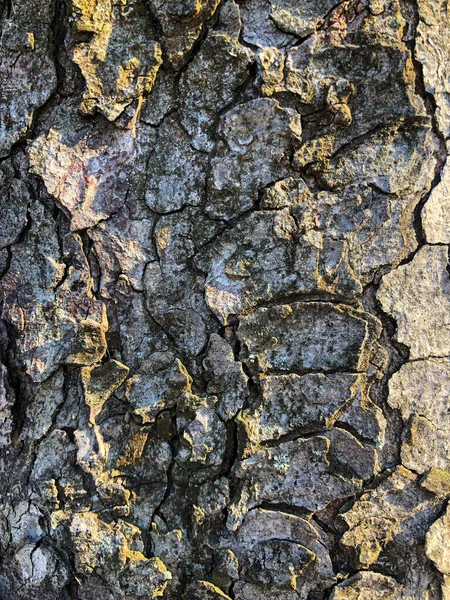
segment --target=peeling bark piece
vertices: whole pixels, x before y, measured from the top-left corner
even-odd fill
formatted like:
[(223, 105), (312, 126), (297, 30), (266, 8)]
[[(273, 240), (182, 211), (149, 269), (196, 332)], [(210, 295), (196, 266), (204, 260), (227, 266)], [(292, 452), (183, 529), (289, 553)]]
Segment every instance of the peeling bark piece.
[(280, 30), (276, 25), (271, 15), (272, 7), (270, 0), (246, 0), (240, 4), (240, 8), (242, 19), (242, 39), (249, 44), (259, 47), (273, 46), (276, 47), (284, 47), (294, 43), (298, 40), (295, 36)]
[(12, 0), (8, 4), (9, 10), (2, 6), (7, 15), (3, 22), (0, 46), (0, 87), (2, 91), (0, 97), (0, 156), (7, 156), (13, 144), (26, 134), (32, 122), (35, 111), (43, 105), (54, 93), (57, 84), (55, 67), (52, 58), (51, 30), (55, 7), (54, 0)]
[[(53, 513), (59, 508), (58, 491), (64, 489), (64, 496), (68, 509), (80, 509), (80, 504), (85, 506), (87, 492), (83, 489), (82, 478), (76, 475), (72, 479), (73, 469), (76, 458), (76, 446), (71, 442), (67, 433), (59, 429), (55, 429), (43, 438), (38, 448), (30, 477), (30, 483), (34, 491), (45, 507), (50, 508)], [(59, 488), (55, 487), (58, 480)]]
[(127, 377), (130, 369), (115, 359), (101, 365), (92, 367), (86, 367), (82, 369), (81, 374), (82, 382), (84, 391), (85, 401), (90, 410), (90, 419), (93, 424), (96, 417), (101, 411), (105, 403), (112, 394), (117, 390)]
[(426, 554), (434, 563), (437, 569), (445, 576), (450, 577), (450, 557), (449, 553), (450, 541), (450, 508), (448, 507), (446, 512), (443, 516), (433, 523), (426, 535)]
[(263, 502), (270, 503), (285, 503), (314, 512), (323, 508), (333, 500), (350, 497), (361, 488), (361, 479), (348, 479), (337, 474), (330, 464), (330, 441), (324, 437), (318, 436), (308, 439), (299, 439), (295, 441), (283, 443), (276, 447), (257, 451), (250, 457), (240, 462), (235, 468), (235, 476), (242, 482), (241, 501), (231, 505), (229, 527), (235, 527), (248, 510)]
[(106, 352), (106, 342), (105, 333), (108, 328), (105, 306), (93, 297), (86, 262), (79, 245), (75, 241), (72, 259), (75, 265), (81, 265), (80, 269), (66, 265), (62, 256), (54, 224), (41, 205), (34, 205), (30, 210), (32, 225), (24, 240), (14, 246), (9, 270), (2, 280), (3, 317), (17, 332), (17, 350), (26, 368), (27, 372), (35, 382), (42, 382), (63, 364), (91, 365), (100, 361)]
[(382, 410), (371, 401), (367, 394), (367, 390), (363, 387), (356, 395), (350, 405), (340, 417), (337, 424), (341, 423), (345, 426), (349, 426), (361, 437), (367, 440), (374, 442), (379, 449), (384, 445), (386, 427), (387, 423)]
[[(186, 531), (182, 528), (173, 528), (173, 526), (167, 527), (163, 520), (156, 516), (152, 527), (151, 537), (155, 553), (163, 560), (169, 570), (173, 571), (173, 579), (169, 583), (167, 591), (168, 596), (175, 594), (177, 589), (180, 584), (179, 576), (177, 572), (177, 566), (186, 564), (186, 561), (192, 560), (192, 547)], [(184, 501), (182, 511), (186, 505)]]
[(269, 590), (269, 596), (264, 595), (266, 590), (264, 586), (238, 581), (233, 589), (235, 600), (260, 600), (263, 598), (270, 598), (270, 600), (298, 600), (299, 597), (296, 591), (292, 590), (275, 590), (273, 585)]
[[(194, 510), (199, 509), (198, 513), (194, 512), (193, 516), (194, 526), (197, 530), (196, 534), (202, 535), (206, 528), (200, 527), (206, 523), (208, 527), (213, 527), (217, 524), (222, 521), (223, 511), (228, 504), (230, 499), (230, 485), (228, 479), (223, 476), (212, 481), (206, 481), (200, 486)], [(236, 563), (236, 559), (231, 552), (227, 557), (227, 569), (232, 571)]]
[(210, 308), (225, 325), (230, 315), (238, 315), (246, 309), (255, 306), (258, 302), (297, 292), (310, 290), (316, 287), (314, 248), (310, 249), (312, 257), (301, 266), (293, 263), (292, 256), (295, 252), (297, 237), (297, 227), (295, 221), (286, 209), (279, 211), (259, 211), (242, 218), (231, 230), (227, 230), (196, 256), (196, 265), (207, 274), (205, 285), (205, 298)]
[(405, 598), (402, 587), (393, 578), (377, 573), (369, 571), (362, 571), (336, 586), (331, 595), (330, 600), (356, 600), (364, 598), (370, 598), (370, 600), (402, 600)]
[[(298, 544), (286, 540), (269, 540), (263, 544), (256, 543), (253, 550), (247, 557), (248, 567), (244, 573), (243, 578), (247, 577), (257, 583), (264, 584), (272, 579), (274, 587), (295, 589), (297, 584), (297, 580), (302, 574), (306, 570), (311, 567), (315, 557), (312, 552)], [(291, 567), (287, 569), (282, 567), (287, 564)]]
[(255, 82), (261, 90), (262, 95), (270, 97), (276, 94), (285, 92), (284, 79), (284, 73), (286, 58), (285, 53), (277, 48), (271, 46), (262, 48), (257, 52), (256, 57), (258, 72)]
[(161, 410), (173, 407), (182, 394), (190, 392), (192, 380), (181, 361), (175, 357), (173, 353), (167, 352), (158, 352), (149, 357), (142, 365), (138, 372), (130, 377), (126, 386), (126, 396), (138, 415), (146, 422), (152, 422)]
[(413, 213), (419, 198), (419, 194), (386, 194), (375, 190), (364, 181), (366, 175), (362, 172), (354, 177), (362, 181), (344, 187), (341, 191), (312, 193), (302, 179), (290, 178), (279, 182), (265, 191), (261, 204), (263, 209), (244, 217), (196, 256), (196, 263), (206, 274), (206, 299), (211, 309), (223, 320), (230, 314), (237, 314), (262, 302), (293, 294), (326, 292), (349, 297), (361, 293), (364, 285), (371, 281), (381, 266), (391, 264), (395, 266), (417, 247), (417, 242), (413, 228)]
[(360, 442), (357, 438), (350, 433), (338, 427), (334, 427), (322, 435), (331, 441), (330, 452), (330, 459), (344, 471), (348, 471), (349, 475), (364, 480), (370, 479), (380, 471), (377, 454), (373, 448)]
[(432, 190), (430, 196), (424, 206), (421, 213), (422, 225), (424, 229), (426, 240), (429, 244), (450, 244), (450, 163), (447, 162), (441, 174), (441, 180)]
[(427, 557), (432, 561), (437, 569), (443, 575), (442, 592), (442, 596), (443, 600), (447, 600), (450, 596), (450, 558), (449, 554), (450, 540), (450, 509), (448, 506), (446, 513), (431, 526), (426, 537), (426, 544), (425, 549)]
[(125, 516), (127, 520), (143, 530), (149, 530), (155, 512), (163, 500), (168, 486), (168, 476), (172, 459), (172, 453), (169, 444), (158, 435), (156, 426), (147, 424), (143, 426), (137, 419), (130, 419), (122, 414), (112, 414), (112, 410), (104, 410), (97, 420), (104, 444), (108, 451), (98, 483), (101, 500), (100, 510), (106, 511), (115, 519)]
[(114, 297), (115, 285), (120, 275), (124, 275), (134, 289), (141, 292), (143, 288), (143, 277), (146, 264), (152, 260), (156, 260), (154, 249), (152, 245), (151, 236), (155, 222), (152, 218), (133, 219), (128, 210), (122, 209), (119, 213), (113, 215), (105, 221), (99, 223), (93, 228), (88, 231), (89, 238), (94, 242), (95, 247), (94, 251), (100, 268), (101, 275), (99, 285), (102, 298), (109, 298)]
[[(113, 481), (109, 486), (105, 479), (109, 478), (105, 467), (108, 457), (109, 448), (105, 445), (101, 431), (99, 426), (90, 424), (84, 413), (78, 423), (78, 428), (73, 432), (73, 436), (77, 450), (76, 461), (78, 467), (82, 469), (87, 476), (91, 477), (97, 491), (102, 499), (109, 499), (111, 488), (115, 488), (119, 487)], [(113, 504), (125, 503), (115, 500)], [(123, 496), (121, 499), (126, 500)]]
[(202, 398), (191, 395), (186, 395), (179, 410), (183, 413), (180, 417), (178, 422), (180, 441), (180, 448), (177, 459), (180, 463), (197, 465), (202, 468), (209, 467), (217, 467), (221, 465), (226, 448), (226, 432), (225, 427), (215, 410), (216, 397)]
[(423, 544), (426, 532), (441, 510), (442, 500), (434, 497), (418, 485), (417, 476), (400, 465), (373, 490), (366, 491), (355, 503), (353, 507), (342, 515), (349, 528), (340, 539), (344, 546), (355, 548), (356, 554), (356, 563), (365, 570), (376, 562), (381, 553), (391, 553), (399, 571), (407, 571), (409, 566), (409, 557), (418, 544)]
[(169, 350), (167, 337), (157, 324), (153, 322), (149, 316), (145, 306), (145, 299), (143, 294), (134, 291), (126, 277), (120, 276), (116, 284), (114, 294), (117, 301), (117, 311), (116, 315), (117, 321), (115, 336), (115, 343), (120, 345), (122, 361), (133, 370), (133, 374), (139, 372), (145, 362), (154, 352), (165, 352)]
[(39, 523), (43, 516), (42, 512), (33, 503), (22, 500), (5, 509), (5, 515), (7, 519), (10, 530), (10, 539), (13, 543), (22, 544), (28, 541), (36, 543), (44, 537), (44, 531)]
[(425, 489), (435, 494), (440, 497), (444, 498), (450, 495), (450, 473), (447, 471), (443, 471), (439, 469), (432, 467), (425, 475), (421, 481), (420, 480), (420, 485)]
[(214, 585), (206, 581), (197, 581), (197, 582), (190, 584), (187, 589), (183, 596), (183, 600), (231, 600), (229, 596), (227, 595)]
[(212, 579), (217, 582), (224, 589), (229, 589), (230, 585), (238, 580), (239, 576), (238, 571), (239, 565), (237, 557), (231, 549), (227, 548), (226, 550), (221, 550), (218, 554), (215, 567), (212, 575)]
[(195, 43), (200, 36), (205, 22), (213, 16), (220, 3), (220, 0), (189, 0), (182, 2), (175, 0), (150, 0), (150, 7), (157, 18), (162, 28), (162, 44), (168, 63), (173, 69), (178, 70), (185, 64)]
[[(314, 195), (304, 180), (299, 177), (291, 177), (284, 180), (279, 180), (265, 189), (262, 195), (260, 206), (262, 210), (279, 210), (285, 208), (290, 208), (308, 205), (312, 202)], [(307, 222), (309, 219), (305, 219)]]
[(285, 31), (292, 31), (296, 24), (315, 30), (320, 14), (331, 16), (325, 5), (335, 9), (330, 21), (302, 43), (296, 44), (284, 55), (270, 43), (264, 44), (258, 59), (260, 71), (257, 81), (264, 95), (285, 98), (303, 114), (304, 136), (305, 140), (295, 157), (301, 167), (333, 154), (345, 144), (364, 134), (373, 131), (377, 126), (396, 125), (399, 119), (426, 115), (424, 104), (414, 87), (414, 69), (410, 50), (402, 40), (405, 27), (404, 9), (399, 2), (391, 2), (379, 10), (376, 15), (365, 12), (362, 2), (357, 8), (345, 2), (334, 6), (328, 2), (291, 2), (287, 0), (271, 0), (273, 20)]
[(367, 313), (359, 312), (347, 306), (318, 302), (300, 302), (287, 305), (281, 305), (271, 308), (260, 308), (241, 319), (237, 335), (244, 345), (242, 353), (245, 362), (252, 368), (259, 371), (275, 370), (304, 372), (309, 371), (350, 371), (363, 372), (367, 367), (371, 349), (381, 330), (379, 321)]
[(101, 324), (91, 319), (84, 319), (80, 321), (73, 344), (69, 353), (65, 360), (66, 364), (83, 365), (92, 365), (101, 361), (106, 352), (107, 344), (105, 334), (108, 328), (105, 312)]
[(301, 376), (294, 374), (264, 377), (259, 381), (260, 395), (257, 400), (250, 400), (250, 407), (239, 413), (237, 419), (240, 435), (244, 442), (247, 451), (258, 447), (259, 443), (278, 439), (283, 436), (292, 433), (308, 433), (327, 430), (331, 428), (346, 405), (350, 403), (358, 388), (360, 376), (346, 373), (328, 374), (318, 373)]
[(0, 275), (3, 275), (6, 271), (8, 267), (9, 262), (9, 258), (8, 251), (6, 248), (0, 250)]
[(294, 34), (301, 38), (305, 37), (315, 31), (316, 27), (326, 15), (336, 4), (334, 0), (319, 0), (312, 3), (307, 0), (270, 0), (271, 12), (270, 14), (271, 18), (282, 31)]
[(14, 562), (22, 584), (28, 588), (34, 588), (45, 587), (50, 589), (51, 593), (58, 594), (60, 589), (67, 583), (69, 576), (69, 572), (64, 566), (60, 566), (57, 554), (50, 548), (42, 545), (26, 544), (14, 555)]
[(113, 526), (101, 521), (96, 514), (87, 512), (74, 515), (70, 524), (70, 534), (73, 542), (75, 554), (75, 569), (84, 580), (93, 575), (98, 576), (109, 586), (111, 592), (118, 592), (122, 595), (132, 594), (139, 598), (154, 598), (162, 596), (171, 576), (160, 559), (156, 558), (147, 558), (142, 554), (143, 546), (139, 529), (127, 523), (120, 521)]
[(245, 400), (249, 394), (247, 383), (248, 379), (243, 370), (242, 365), (239, 361), (235, 361), (233, 351), (231, 347), (223, 338), (216, 334), (211, 334), (204, 362), (204, 366), (206, 370), (206, 376), (208, 380), (207, 392), (218, 396), (217, 409), (218, 414), (225, 420), (232, 419), (242, 407)]
[(351, 146), (328, 161), (319, 162), (311, 168), (316, 172), (322, 186), (334, 190), (339, 191), (350, 185), (356, 180), (360, 180), (362, 174), (367, 185), (384, 194), (410, 195), (419, 194), (418, 199), (431, 188), (436, 161), (433, 155), (435, 148), (435, 139), (428, 124), (415, 124), (406, 130), (398, 126), (380, 129), (359, 143)]
[(248, 76), (248, 69), (252, 61), (252, 53), (249, 49), (242, 46), (236, 39), (232, 39), (226, 34), (210, 34), (202, 45), (201, 49), (182, 76), (180, 82), (181, 110), (181, 123), (191, 137), (193, 146), (201, 151), (211, 151), (214, 146), (213, 136), (219, 113), (232, 103), (237, 90), (245, 81)]
[[(157, 437), (154, 429), (144, 428), (132, 429), (125, 440), (123, 434), (123, 419), (117, 419), (117, 423), (107, 431), (103, 430), (104, 441), (110, 446), (109, 459), (108, 465), (114, 473), (119, 473), (125, 489), (132, 491), (129, 501), (129, 520), (143, 530), (148, 531), (151, 527), (155, 512), (163, 501), (169, 484), (168, 477), (173, 458), (169, 444)], [(118, 439), (123, 439), (124, 445), (119, 448), (117, 444)]]
[(418, 5), (419, 16), (415, 49), (416, 59), (422, 64), (425, 88), (428, 93), (432, 94), (437, 106), (436, 115), (439, 128), (446, 139), (450, 134), (450, 88), (449, 84), (450, 74), (449, 60), (450, 52), (446, 39), (450, 28), (450, 16), (446, 2), (439, 0), (432, 2), (428, 0), (419, 0)]
[(24, 182), (16, 178), (11, 162), (8, 160), (1, 163), (0, 170), (0, 250), (16, 242), (27, 222), (27, 209), (30, 199), (28, 190)]
[[(249, 584), (250, 589), (259, 589), (261, 594), (273, 597), (282, 592), (288, 594), (295, 591), (299, 597), (306, 597), (310, 589), (322, 589), (328, 587), (333, 580), (333, 569), (327, 546), (327, 538), (323, 531), (303, 518), (277, 511), (254, 509), (249, 512), (236, 534), (236, 539), (233, 543), (233, 548), (238, 558), (240, 581)], [(238, 588), (245, 590), (245, 584), (238, 583)]]
[(142, 0), (128, 0), (122, 3), (115, 3), (110, 0), (75, 0), (73, 6), (74, 27), (75, 35), (87, 33), (93, 37), (87, 42), (79, 42), (75, 44), (73, 60), (79, 67), (86, 82), (86, 88), (80, 108), (82, 114), (87, 115), (99, 111), (110, 121), (115, 121), (133, 100), (138, 99), (151, 90), (162, 61), (160, 44), (154, 41), (154, 31), (145, 4)]
[(377, 296), (384, 310), (397, 321), (396, 340), (410, 348), (410, 359), (446, 356), (450, 354), (450, 279), (447, 271), (448, 257), (448, 249), (441, 246), (425, 246), (420, 249), (411, 262), (401, 266), (383, 277)]
[(7, 379), (7, 368), (2, 364), (0, 364), (0, 449), (9, 447), (11, 445), (14, 423), (13, 424), (12, 406), (13, 408), (15, 398), (14, 393)]
[(41, 135), (30, 145), (29, 152), (33, 172), (41, 176), (49, 193), (55, 197), (71, 217), (71, 229), (75, 231), (94, 226), (120, 209), (125, 203), (126, 191), (129, 186), (126, 165), (133, 157), (134, 139), (132, 132), (114, 129), (105, 132), (97, 131), (97, 136), (92, 137), (92, 132), (86, 126), (79, 128), (81, 123), (69, 113), (65, 115), (61, 112), (55, 119), (59, 121), (64, 118), (73, 119), (78, 126), (75, 139), (70, 139), (74, 132), (61, 123), (54, 122), (55, 127), (51, 128), (46, 135)]
[(199, 206), (203, 196), (206, 177), (206, 161), (204, 155), (191, 147), (189, 138), (178, 124), (176, 119), (169, 117), (159, 126), (158, 141), (155, 152), (151, 155), (147, 167), (147, 186), (145, 194), (145, 199), (148, 207), (153, 211), (160, 214), (164, 214), (179, 210), (187, 206)]
[(147, 97), (141, 112), (140, 120), (150, 125), (157, 126), (161, 124), (164, 119), (169, 113), (173, 112), (177, 105), (175, 82), (175, 78), (174, 74), (161, 69), (158, 73), (155, 83)]
[(219, 18), (218, 22), (215, 28), (216, 31), (227, 35), (234, 40), (238, 40), (240, 36), (242, 28), (242, 23), (240, 7), (235, 0), (225, 0), (220, 9)]
[(49, 431), (54, 421), (55, 415), (58, 409), (64, 401), (64, 377), (62, 369), (60, 369), (41, 384), (37, 385), (34, 391), (34, 398), (27, 405), (25, 422), (21, 434), (21, 438), (30, 438), (36, 440), (43, 438)]
[(174, 341), (178, 348), (191, 356), (199, 354), (206, 346), (210, 332), (216, 329), (216, 322), (208, 310), (203, 293), (204, 279), (191, 270), (190, 266), (198, 244), (202, 235), (214, 235), (214, 227), (206, 223), (204, 216), (198, 211), (186, 209), (186, 211), (165, 216), (159, 220), (154, 232), (155, 243), (159, 262), (147, 264), (144, 276), (144, 287), (146, 295), (146, 306), (151, 316)]
[(389, 382), (389, 394), (388, 401), (391, 407), (400, 409), (402, 417), (405, 423), (406, 433), (403, 440), (401, 453), (403, 466), (419, 473), (423, 473), (432, 467), (450, 471), (450, 418), (448, 414), (450, 409), (448, 392), (450, 385), (450, 358), (432, 359), (407, 363), (396, 373), (392, 376)]
[[(268, 49), (263, 51), (265, 59), (260, 61), (263, 92), (268, 95), (287, 94), (305, 117), (303, 121), (306, 141), (295, 156), (301, 166), (322, 159), (333, 154), (344, 144), (380, 126), (395, 125), (399, 119), (426, 115), (422, 99), (415, 93), (413, 67), (410, 50), (400, 41), (405, 23), (398, 2), (392, 2), (384, 13), (394, 15), (390, 23), (396, 25), (392, 37), (387, 34), (388, 27), (383, 15), (366, 20), (359, 18), (360, 26), (353, 26), (351, 30), (334, 35), (327, 29), (317, 32), (301, 44), (295, 46), (288, 51), (285, 61), (281, 60)], [(311, 13), (322, 10), (323, 2), (306, 3)], [(270, 77), (280, 62), (279, 76)], [(342, 25), (345, 21), (345, 9), (341, 19), (336, 19)], [(306, 16), (308, 10), (302, 6), (300, 10)], [(280, 0), (272, 0), (272, 4), (280, 4)], [(381, 32), (377, 32), (377, 23), (381, 28)]]
[(211, 161), (211, 173), (208, 179), (206, 212), (210, 217), (229, 220), (251, 208), (258, 197), (258, 189), (288, 174), (289, 162), (289, 155), (294, 143), (301, 139), (301, 129), (300, 116), (291, 109), (284, 109), (275, 100), (259, 98), (233, 108), (222, 117), (218, 130), (218, 142), (215, 155)]

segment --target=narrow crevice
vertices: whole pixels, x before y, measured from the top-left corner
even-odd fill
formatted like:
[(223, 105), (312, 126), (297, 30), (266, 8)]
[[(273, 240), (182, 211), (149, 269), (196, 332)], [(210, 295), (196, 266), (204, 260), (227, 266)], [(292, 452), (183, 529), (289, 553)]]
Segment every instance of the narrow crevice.
[[(153, 556), (153, 544), (151, 536), (152, 531), (152, 527), (156, 517), (160, 517), (164, 521), (160, 514), (165, 503), (171, 494), (174, 486), (173, 473), (176, 457), (178, 453), (179, 440), (177, 435), (173, 435), (169, 442), (172, 458), (166, 472), (167, 482), (166, 488), (163, 496), (153, 512), (151, 520), (151, 524), (146, 536), (145, 543), (144, 542), (145, 549), (144, 554), (148, 557)], [(174, 412), (171, 417), (173, 431), (177, 432), (177, 422), (176, 415)]]

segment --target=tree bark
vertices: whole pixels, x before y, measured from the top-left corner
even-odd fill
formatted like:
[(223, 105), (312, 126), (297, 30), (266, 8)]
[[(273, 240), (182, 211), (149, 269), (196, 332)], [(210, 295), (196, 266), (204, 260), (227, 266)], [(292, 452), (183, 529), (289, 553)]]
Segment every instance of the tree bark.
[(450, 493), (450, 283), (448, 261), (450, 238), (450, 172), (446, 164), (450, 122), (450, 12), (442, 0), (0, 0), (0, 292), (0, 600), (221, 600), (450, 600), (450, 513), (445, 511)]

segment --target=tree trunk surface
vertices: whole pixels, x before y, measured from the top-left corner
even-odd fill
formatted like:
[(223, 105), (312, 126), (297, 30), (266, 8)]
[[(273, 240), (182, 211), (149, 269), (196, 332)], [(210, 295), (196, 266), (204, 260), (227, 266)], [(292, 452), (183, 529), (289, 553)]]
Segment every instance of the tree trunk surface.
[(450, 5), (441, 0), (0, 0), (0, 600), (450, 600), (450, 304), (450, 169), (446, 164), (450, 124)]

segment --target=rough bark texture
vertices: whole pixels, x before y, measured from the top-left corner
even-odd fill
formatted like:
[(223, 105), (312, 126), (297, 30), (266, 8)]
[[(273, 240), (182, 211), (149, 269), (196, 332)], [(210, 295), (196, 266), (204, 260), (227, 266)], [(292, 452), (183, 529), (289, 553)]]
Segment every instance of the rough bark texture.
[(450, 600), (450, 281), (448, 263), (450, 236), (450, 168), (446, 163), (450, 125), (450, 8), (443, 0), (0, 0), (0, 287), (0, 600), (328, 600)]

